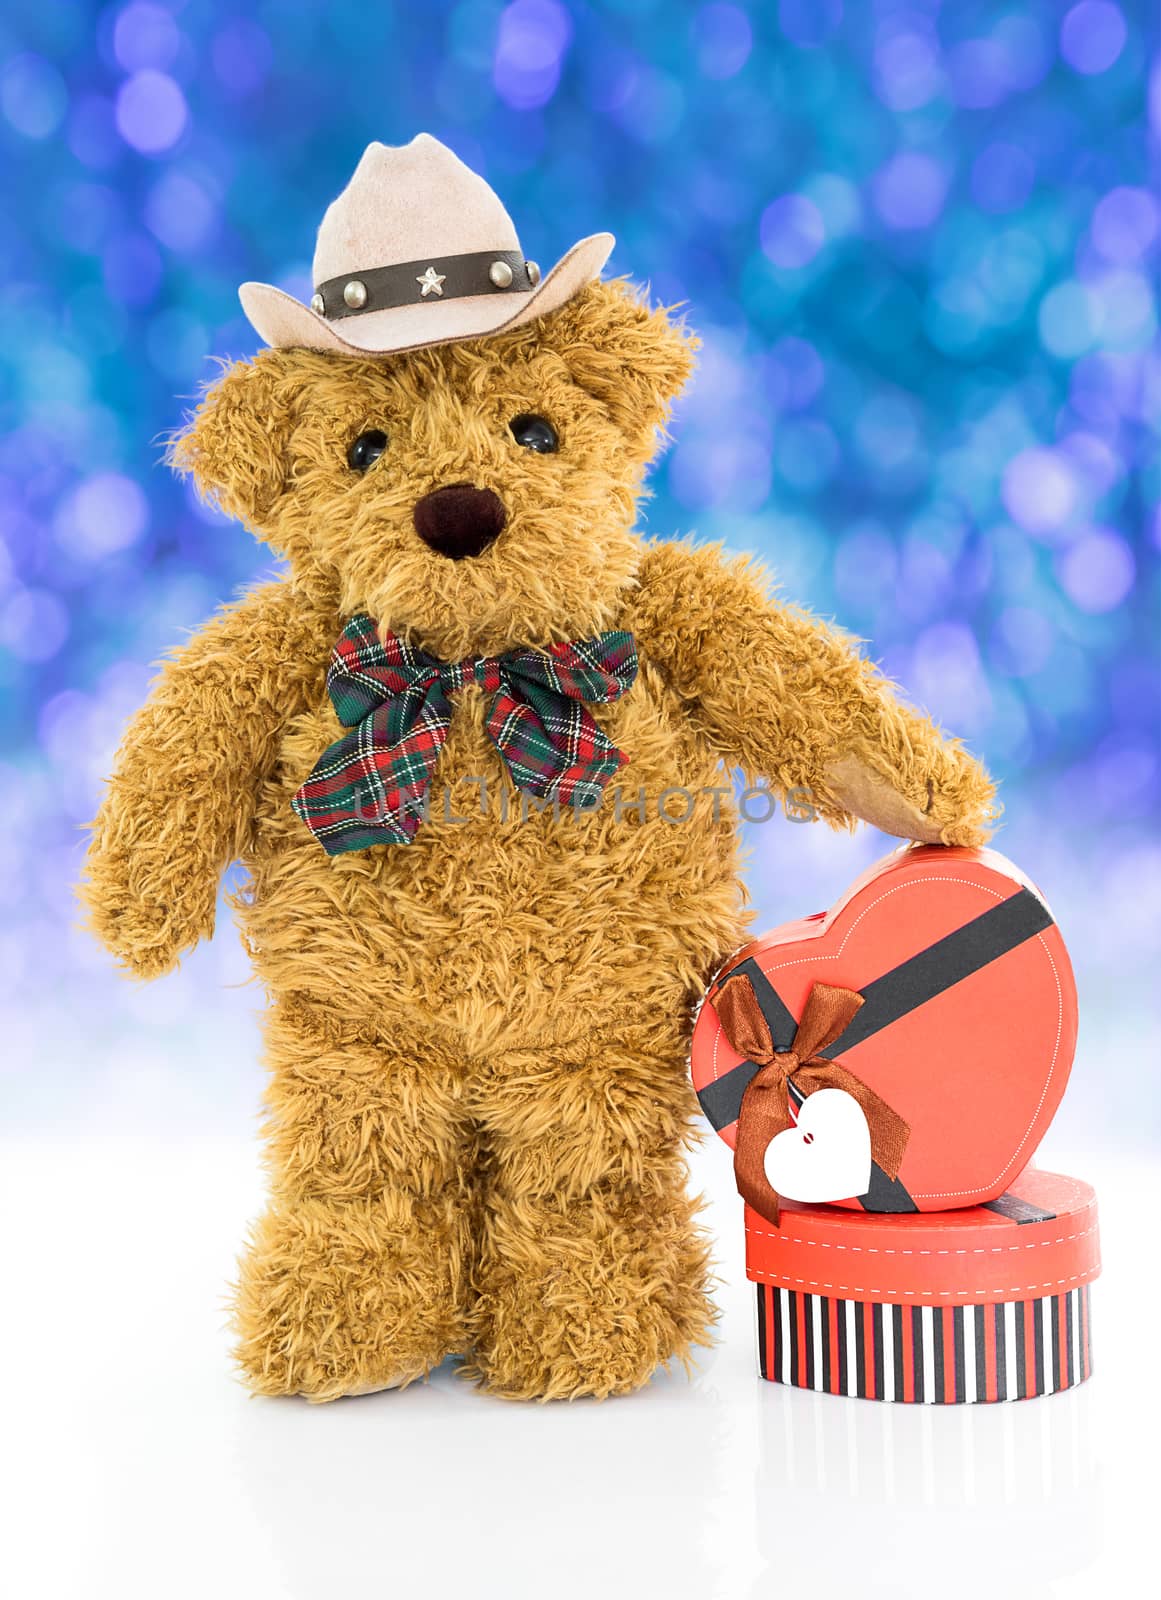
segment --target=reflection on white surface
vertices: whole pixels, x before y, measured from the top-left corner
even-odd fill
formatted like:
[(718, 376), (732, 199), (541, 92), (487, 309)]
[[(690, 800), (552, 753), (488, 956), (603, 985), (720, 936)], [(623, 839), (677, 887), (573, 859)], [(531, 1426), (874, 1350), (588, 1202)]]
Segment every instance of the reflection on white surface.
[(245, 1144), (0, 1145), (0, 1195), (5, 1267), (0, 1349), (7, 1381), (0, 1423), (0, 1591), (16, 1600), (344, 1599), (348, 1596), (649, 1600), (763, 1600), (857, 1594), (1081, 1597), (1142, 1590), (1142, 1565), (1155, 1536), (1156, 1385), (1140, 1384), (1142, 1330), (1155, 1328), (1155, 1291), (1139, 1267), (1156, 1256), (1149, 1225), (1156, 1178), (1145, 1170), (1086, 1170), (1100, 1190), (1107, 1273), (1093, 1290), (1095, 1378), (1074, 1391), (1040, 1400), (977, 1407), (909, 1407), (789, 1390), (756, 1375), (752, 1288), (742, 1276), (739, 1210), (717, 1142), (698, 1153), (695, 1181), (713, 1190), (712, 1220), (720, 1241), (722, 1339), (691, 1381), (675, 1373), (636, 1396), (602, 1405), (528, 1406), (483, 1397), (443, 1368), (428, 1385), (328, 1406), (247, 1399), (231, 1378), (221, 1300), (245, 1223), (260, 1203), (256, 1150)]
[[(1085, 1568), (1095, 1560), (1100, 1545), (1093, 1515), (1097, 1478), (1092, 1436), (1092, 1389), (1085, 1385), (1061, 1395), (1007, 1404), (937, 1408), (862, 1401), (783, 1389), (777, 1403), (754, 1408), (757, 1435), (756, 1515), (763, 1571), (752, 1590), (755, 1596), (773, 1593), (775, 1584), (796, 1579), (808, 1585), (818, 1569), (818, 1550), (785, 1538), (786, 1527), (815, 1525), (824, 1507), (827, 1526), (842, 1533), (825, 1547), (828, 1583), (896, 1590), (909, 1573), (919, 1591), (924, 1575), (939, 1572), (942, 1595), (980, 1595), (981, 1575), (971, 1552), (1004, 1551), (1005, 1582), (1033, 1584)], [(972, 1544), (961, 1561), (948, 1563), (947, 1553), (962, 1542), (965, 1516), (970, 1520)], [(1012, 1529), (1024, 1524), (1025, 1538), (1012, 1539)]]

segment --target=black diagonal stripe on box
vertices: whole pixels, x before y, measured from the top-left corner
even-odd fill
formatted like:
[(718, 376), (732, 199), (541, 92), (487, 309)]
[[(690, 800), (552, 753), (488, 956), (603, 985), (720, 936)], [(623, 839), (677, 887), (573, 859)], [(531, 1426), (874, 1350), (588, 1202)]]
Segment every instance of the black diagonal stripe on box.
[[(1051, 926), (1052, 918), (1044, 903), (1031, 891), (1023, 887), (1013, 895), (867, 985), (862, 992), (865, 1003), (843, 1034), (823, 1053), (833, 1059)], [(759, 1068), (747, 1060), (698, 1091), (700, 1104), (711, 1125), (719, 1131), (737, 1120), (745, 1089)], [(788, 1049), (798, 1024), (753, 958), (748, 958), (731, 971), (749, 976), (778, 1050)]]
[[(745, 1090), (759, 1069), (755, 1063), (746, 1060), (697, 1092), (705, 1116), (716, 1130), (730, 1126), (738, 1117)], [(772, 1042), (777, 1050), (788, 1050), (797, 1028), (797, 1021), (753, 958), (747, 958), (732, 969), (728, 976), (743, 975), (749, 979), (771, 1032)]]
[(899, 1214), (916, 1212), (918, 1208), (899, 1178), (890, 1179), (877, 1163), (872, 1165), (871, 1181), (867, 1192), (857, 1198), (863, 1209), (878, 1214)]
[(1045, 904), (1031, 891), (1024, 888), (863, 988), (864, 1004), (842, 1035), (822, 1053), (832, 1058), (851, 1048), (1051, 926), (1053, 920)]
[(984, 1207), (1008, 1220), (1020, 1225), (1054, 1219), (1056, 1213), (1036, 1206), (1012, 1193), (1008, 1192), (994, 1200), (983, 1203)]
[[(918, 1209), (902, 1182), (897, 1178), (891, 1180), (877, 1163), (872, 1163), (870, 1186), (865, 1194), (857, 1198), (863, 1209), (879, 1214), (894, 1214), (913, 1213)], [(788, 1095), (797, 1111), (807, 1098), (791, 1078), (787, 1083)]]

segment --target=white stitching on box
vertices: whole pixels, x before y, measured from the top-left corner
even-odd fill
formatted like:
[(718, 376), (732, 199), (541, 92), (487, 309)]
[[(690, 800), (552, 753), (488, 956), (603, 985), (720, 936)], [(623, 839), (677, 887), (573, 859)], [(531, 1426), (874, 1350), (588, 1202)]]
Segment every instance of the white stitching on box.
[(840, 1244), (808, 1239), (747, 1227), (747, 1235), (770, 1238), (790, 1244), (848, 1252), (881, 1255), (921, 1256), (974, 1255), (1004, 1253), (1058, 1245), (1085, 1239), (1099, 1231), (1095, 1223), (1088, 1228), (1077, 1233), (1013, 1245), (970, 1248), (883, 1248)]
[(882, 1290), (801, 1278), (790, 1275), (770, 1274), (747, 1267), (747, 1275), (751, 1280), (760, 1278), (771, 1283), (834, 1291), (864, 1299), (915, 1299), (948, 1298), (975, 1299), (974, 1303), (990, 1303), (998, 1295), (1023, 1294), (1035, 1291), (1050, 1291), (1066, 1284), (1093, 1282), (1100, 1275), (1101, 1265), (1099, 1259), (1089, 1271), (1063, 1278), (1025, 1285), (1010, 1286), (1002, 1289), (986, 1288), (955, 1290), (928, 1290), (920, 1291), (892, 1288)]

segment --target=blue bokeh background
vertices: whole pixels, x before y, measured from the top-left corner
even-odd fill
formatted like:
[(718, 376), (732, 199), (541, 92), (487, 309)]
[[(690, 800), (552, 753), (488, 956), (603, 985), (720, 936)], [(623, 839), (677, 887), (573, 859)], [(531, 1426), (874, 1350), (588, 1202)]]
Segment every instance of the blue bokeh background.
[[(74, 924), (71, 882), (121, 724), (144, 694), (154, 659), (265, 565), (257, 545), (166, 473), (158, 445), (223, 358), (255, 349), (235, 286), (260, 277), (309, 298), (314, 227), (368, 142), (434, 132), (489, 178), (513, 212), (527, 254), (547, 264), (584, 233), (610, 227), (619, 238), (611, 269), (651, 281), (656, 297), (686, 303), (705, 348), (646, 514), (652, 533), (697, 532), (765, 556), (792, 596), (854, 630), (910, 695), (983, 755), (1003, 782), (1008, 822), (997, 843), (1040, 881), (1066, 930), (1083, 988), (1082, 1065), (1061, 1120), (1091, 1138), (1131, 1145), (1157, 1135), (1158, 801), (1158, 261), (1161, 86), (1151, 3), (795, 0), (700, 5), (661, 0), (261, 3), (141, 0), (107, 6), (8, 0), (0, 24), (0, 293), (3, 436), (0, 440), (0, 642), (6, 823), (0, 841), (3, 1103), (17, 1117), (120, 1125), (178, 1108), (191, 1124), (229, 1120), (253, 1100), (256, 996), (229, 930), (151, 991), (121, 983)], [(778, 823), (752, 830), (751, 889), (767, 924), (826, 905), (885, 842)], [(1132, 1094), (1107, 1094), (1114, 1052)]]

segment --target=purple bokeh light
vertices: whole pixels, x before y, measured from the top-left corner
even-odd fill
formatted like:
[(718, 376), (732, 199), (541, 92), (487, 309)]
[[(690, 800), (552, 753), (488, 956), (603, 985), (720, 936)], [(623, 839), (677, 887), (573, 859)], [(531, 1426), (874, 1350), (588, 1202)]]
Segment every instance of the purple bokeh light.
[(273, 63), (273, 47), (270, 37), (257, 23), (245, 18), (235, 18), (223, 26), (214, 37), (210, 52), (215, 75), (224, 88), (240, 98), (255, 93), (262, 87)]
[(767, 401), (773, 409), (780, 412), (790, 412), (804, 409), (811, 404), (821, 391), (825, 378), (824, 364), (816, 348), (806, 340), (793, 335), (786, 335), (777, 342), (763, 362)]
[(819, 208), (803, 194), (788, 194), (778, 198), (764, 209), (760, 222), (760, 238), (763, 251), (776, 266), (791, 270), (803, 268), (812, 261), (826, 241), (826, 229)]
[(69, 149), (78, 160), (88, 167), (100, 170), (112, 166), (123, 154), (124, 147), (117, 131), (113, 103), (101, 96), (86, 96), (76, 102), (70, 115), (67, 133)]
[(1055, 285), (1043, 299), (1037, 316), (1041, 343), (1045, 349), (1062, 360), (1071, 360), (1086, 352), (1098, 338), (1102, 315), (1097, 297), (1088, 286), (1070, 278)]
[(8, 597), (0, 614), (0, 642), (16, 659), (31, 663), (39, 663), (49, 660), (58, 653), (68, 636), (70, 625), (69, 614), (60, 599), (51, 591), (35, 588), (18, 588)]
[(119, 64), (128, 74), (148, 68), (164, 69), (173, 63), (181, 44), (181, 36), (173, 15), (163, 7), (144, 0), (135, 0), (120, 12), (115, 23), (113, 38), (114, 53)]
[(859, 524), (843, 537), (835, 552), (833, 560), (833, 579), (837, 595), (852, 615), (860, 618), (876, 612), (893, 598), (897, 583), (898, 555), (893, 539), (876, 523)]
[(774, 454), (777, 471), (783, 482), (803, 494), (812, 494), (822, 489), (834, 476), (840, 465), (841, 451), (833, 430), (828, 424), (815, 418), (797, 417), (782, 425), (776, 436)]
[(1001, 496), (1008, 513), (1017, 524), (1029, 532), (1040, 535), (1055, 534), (1068, 525), (1076, 509), (1079, 489), (1073, 465), (1058, 452), (1042, 446), (1023, 450), (1009, 462), (1003, 473), (1001, 484)]
[(63, 121), (68, 105), (68, 93), (62, 76), (50, 62), (35, 54), (18, 54), (8, 60), (0, 73), (0, 110), (13, 129), (26, 138), (37, 141), (50, 137)]
[(194, 375), (200, 376), (201, 364), (209, 353), (208, 330), (199, 322), (177, 306), (160, 312), (151, 318), (146, 335), (146, 350), (155, 368), (169, 379), (181, 383), (184, 392), (188, 392), (188, 384)]
[(714, 3), (703, 6), (695, 17), (692, 30), (699, 70), (710, 79), (725, 80), (735, 76), (745, 64), (751, 53), (753, 38), (750, 22), (744, 11), (731, 4)]
[(160, 254), (152, 240), (143, 234), (124, 234), (113, 240), (103, 254), (103, 278), (110, 298), (130, 306), (148, 305), (155, 297), (162, 282), (164, 270)]
[(1132, 550), (1124, 539), (1111, 529), (1095, 529), (1075, 542), (1059, 557), (1058, 570), (1063, 588), (1078, 608), (1090, 614), (1105, 614), (1120, 605), (1133, 588), (1136, 575), (1136, 565)]
[(1118, 59), (1126, 43), (1127, 29), (1120, 8), (1109, 0), (1081, 0), (1064, 17), (1060, 31), (1060, 51), (1066, 62), (1076, 71), (1085, 75), (1098, 75), (1108, 70)]
[(1033, 16), (1011, 13), (999, 19), (987, 35), (962, 41), (951, 50), (947, 61), (954, 102), (967, 109), (989, 109), (1013, 93), (1026, 92), (1040, 82), (1051, 68), (1054, 51), (1038, 20)]
[(1009, 93), (1010, 83), (1007, 53), (999, 42), (990, 38), (965, 40), (949, 53), (948, 66), (953, 98), (958, 105), (967, 109), (986, 109), (998, 104)]
[[(1122, 819), (1128, 814), (1155, 815), (1158, 762), (1154, 742), (1138, 742), (1114, 733), (1104, 743), (1088, 771), (1087, 780), (1095, 792), (1100, 810), (1105, 815)], [(1142, 894), (1141, 899), (1147, 899), (1152, 908), (1157, 902), (1152, 894)]]
[(990, 37), (1000, 45), (1004, 52), (1008, 88), (1014, 92), (1027, 92), (1040, 83), (1051, 70), (1055, 60), (1055, 46), (1042, 21), (1034, 15), (1013, 10), (1000, 18), (992, 29)]
[(894, 230), (924, 229), (936, 220), (943, 208), (948, 188), (948, 176), (944, 168), (934, 157), (918, 151), (903, 151), (891, 158), (875, 175), (872, 182), (872, 192), (875, 206), (884, 222)]
[(614, 109), (614, 116), (621, 127), (631, 136), (646, 143), (660, 143), (674, 135), (681, 124), (685, 103), (684, 91), (679, 81), (669, 73), (644, 65), (632, 70), (626, 85), (624, 98)]
[(823, 44), (838, 30), (843, 18), (842, 0), (779, 0), (778, 14), (781, 31), (787, 40), (801, 47), (812, 48)]
[(871, 469), (880, 474), (889, 473), (909, 463), (919, 449), (921, 440), (920, 422), (914, 404), (904, 393), (876, 392), (859, 411), (854, 430), (854, 438), (859, 454)]
[(572, 24), (567, 12), (554, 0), (515, 0), (501, 14), (493, 63), (493, 81), (501, 99), (515, 110), (529, 110), (544, 106), (551, 100), (558, 86), (564, 58), (572, 36)]
[(912, 622), (925, 621), (945, 608), (952, 583), (952, 566), (949, 554), (929, 541), (921, 529), (905, 538), (901, 552), (899, 575), (900, 579), (894, 601), (898, 616)]
[(64, 191), (63, 200), (55, 219), (57, 233), (74, 248), (89, 253), (99, 248), (123, 217), (124, 205), (121, 196), (109, 185), (79, 182), (70, 184)]
[(676, 498), (686, 509), (697, 512), (708, 509), (745, 513), (759, 510), (769, 496), (771, 482), (770, 448), (762, 437), (741, 433), (729, 435), (697, 433), (679, 445), (670, 466), (671, 485)]
[(933, 624), (921, 633), (914, 646), (910, 682), (921, 705), (941, 721), (970, 736), (980, 732), (987, 723), (992, 703), (975, 636), (970, 626), (958, 621), (949, 620)]
[(1159, 228), (1159, 210), (1156, 198), (1145, 188), (1119, 186), (1104, 195), (1093, 212), (1092, 237), (1097, 249), (1106, 260), (1120, 264), (1132, 263), (1139, 259), (1156, 241)]
[(134, 480), (118, 473), (104, 472), (85, 479), (63, 503), (54, 522), (54, 529), (58, 543), (69, 555), (87, 560), (96, 560), (129, 547), (138, 541), (148, 525), (149, 509), (144, 493)]
[(188, 120), (188, 111), (182, 90), (172, 78), (152, 68), (147, 68), (136, 73), (122, 85), (116, 100), (116, 118), (118, 130), (127, 144), (144, 154), (160, 154), (172, 148), (182, 136)]
[(999, 670), (1009, 676), (1024, 677), (1039, 671), (1047, 664), (1055, 644), (1055, 631), (1051, 620), (1041, 611), (1025, 606), (1009, 606), (1004, 609), (996, 620), (991, 642), (991, 654)]
[(1095, 317), (1101, 345), (1110, 350), (1144, 349), (1150, 344), (1157, 330), (1156, 307), (1153, 283), (1142, 273), (1120, 267), (1099, 275), (1089, 286), (1095, 309)]
[(909, 28), (881, 28), (876, 39), (874, 62), (874, 81), (877, 97), (893, 111), (911, 111), (926, 105), (940, 93), (944, 85), (938, 43), (933, 33)]
[(1132, 353), (1117, 353), (1100, 351), (1078, 360), (1072, 368), (1069, 393), (1070, 404), (1077, 414), (1096, 425), (1115, 428), (1121, 418), (1137, 415), (1141, 404), (1140, 359)]
[(1024, 147), (1001, 141), (986, 146), (973, 163), (971, 178), (971, 192), (976, 204), (983, 210), (993, 214), (1005, 214), (1020, 209), (1028, 200), (1035, 182), (1035, 160)]
[[(739, 182), (734, 174), (723, 170), (717, 162), (709, 161), (699, 164), (690, 177), (690, 195), (699, 212), (713, 223), (731, 225), (748, 219), (751, 208), (750, 198), (743, 184)], [(656, 284), (658, 276), (655, 272), (652, 281)]]
[(1124, 478), (1125, 462), (1108, 440), (1096, 433), (1079, 429), (1068, 434), (1061, 442), (1059, 448), (1073, 465), (1091, 500), (1097, 500), (1106, 494)]
[(217, 219), (216, 204), (205, 188), (191, 177), (181, 172), (166, 172), (147, 196), (144, 213), (146, 224), (155, 237), (175, 252), (193, 252), (213, 237)]

